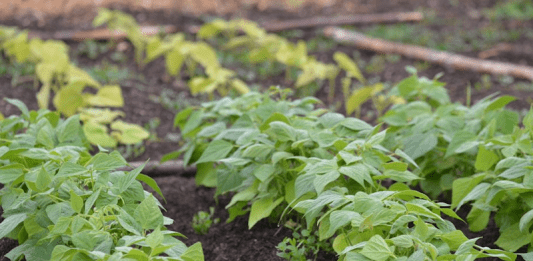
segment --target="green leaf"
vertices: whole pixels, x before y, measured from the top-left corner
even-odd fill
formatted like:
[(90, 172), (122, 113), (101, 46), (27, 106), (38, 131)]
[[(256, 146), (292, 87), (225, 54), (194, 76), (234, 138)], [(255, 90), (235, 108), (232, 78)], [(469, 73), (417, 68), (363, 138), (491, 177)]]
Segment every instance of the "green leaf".
[(30, 118), (29, 111), (25, 104), (22, 101), (15, 99), (4, 98), (4, 100), (18, 108), (22, 113), (25, 117), (27, 119), (29, 119)]
[(283, 122), (279, 121), (269, 123), (270, 127), (268, 131), (272, 136), (273, 138), (282, 142), (291, 141), (295, 141), (296, 139), (296, 132), (294, 128), (287, 124)]
[(504, 134), (511, 134), (516, 126), (518, 125), (519, 121), (519, 114), (516, 112), (508, 110), (504, 110), (499, 113), (496, 119), (497, 119), (497, 129), (501, 131)]
[(283, 201), (283, 197), (281, 197), (274, 201), (271, 197), (264, 197), (254, 202), (251, 207), (251, 211), (250, 216), (248, 221), (248, 225), (249, 229), (250, 229), (260, 220), (269, 216), (276, 207)]
[(468, 253), (472, 250), (475, 244), (475, 243), (479, 238), (480, 237), (476, 238), (470, 239), (464, 242), (460, 245), (455, 253), (456, 255), (460, 255)]
[(369, 184), (373, 184), (373, 182), (368, 169), (365, 165), (364, 165), (360, 163), (356, 164), (347, 166), (344, 166), (339, 169), (339, 172), (345, 175), (354, 180), (358, 183), (363, 187), (366, 187), (365, 181), (367, 181)]
[(0, 238), (3, 238), (7, 236), (14, 229), (27, 218), (27, 214), (25, 213), (21, 213), (17, 214), (11, 215), (5, 218), (0, 224)]
[(44, 167), (42, 167), (39, 172), (35, 183), (36, 188), (38, 192), (42, 192), (48, 189), (48, 185), (50, 184), (52, 180), (50, 175), (46, 170)]
[(201, 242), (197, 242), (188, 248), (181, 256), (181, 258), (185, 261), (204, 261), (204, 256), (202, 247)]
[(208, 146), (202, 154), (200, 158), (195, 162), (197, 163), (214, 162), (225, 158), (228, 154), (233, 148), (233, 144), (229, 142), (222, 140), (215, 140), (211, 142), (210, 142)]
[[(468, 131), (459, 131), (454, 134), (454, 135), (448, 146), (448, 147), (446, 151), (445, 158), (450, 156), (456, 153), (461, 153), (456, 151), (458, 150), (458, 149), (468, 143), (476, 140), (476, 136), (470, 132)], [(464, 149), (461, 151), (465, 151)]]
[(474, 232), (478, 232), (484, 230), (487, 226), (489, 222), (491, 212), (489, 211), (483, 210), (476, 207), (473, 207), (467, 216), (467, 221), (469, 224), (469, 229)]
[(70, 190), (70, 205), (75, 212), (80, 213), (82, 213), (81, 212), (83, 205), (83, 199), (72, 190)]
[(519, 227), (520, 231), (529, 231), (530, 226), (531, 226), (530, 222), (533, 218), (533, 209), (525, 213), (521, 218), (519, 223)]
[(164, 237), (164, 236), (161, 232), (159, 227), (158, 227), (151, 233), (146, 237), (145, 241), (147, 245), (151, 247), (150, 248), (154, 249), (162, 243), (163, 243)]
[(415, 134), (405, 138), (404, 145), (404, 152), (408, 155), (414, 160), (424, 155), (437, 146), (438, 140), (435, 134), (427, 132), (422, 134)]
[(363, 248), (360, 253), (368, 258), (372, 260), (379, 261), (384, 261), (388, 259), (390, 257), (395, 257), (394, 254), (389, 247), (383, 238), (379, 235), (374, 235), (370, 240), (366, 242), (366, 244)]
[(320, 194), (327, 185), (332, 182), (336, 180), (337, 180), (340, 175), (339, 171), (335, 170), (334, 170), (321, 175), (316, 175), (315, 179), (313, 180), (313, 184), (317, 194)]
[(136, 221), (140, 224), (143, 229), (154, 229), (163, 226), (163, 216), (158, 206), (156, 199), (151, 195), (143, 200), (137, 207), (134, 212), (134, 217)]
[(487, 112), (499, 109), (504, 107), (509, 103), (515, 100), (516, 100), (516, 98), (512, 96), (505, 95), (498, 98), (491, 102), (489, 106), (486, 107), (485, 112)]
[(454, 251), (458, 249), (460, 245), (467, 241), (468, 239), (463, 233), (461, 230), (455, 230), (453, 231), (452, 231), (442, 235), (441, 238), (445, 243), (447, 243), (450, 248), (450, 250)]
[(482, 171), (486, 171), (490, 169), (494, 164), (498, 162), (499, 158), (495, 153), (491, 151), (486, 149), (485, 146), (481, 145), (480, 144), (479, 148), (475, 163), (475, 168), (478, 170)]
[(514, 252), (523, 246), (530, 243), (531, 237), (529, 231), (520, 231), (519, 227), (519, 223), (516, 223), (510, 226), (509, 226), (501, 231), (500, 237), (498, 239), (495, 244), (505, 250), (512, 252)]
[(119, 189), (119, 193), (122, 193), (128, 189), (134, 182), (137, 178), (137, 177), (144, 168), (148, 161), (147, 161), (141, 165), (133, 170), (122, 176), (120, 178), (116, 184), (116, 186), (117, 184)]
[(253, 171), (253, 175), (261, 181), (264, 182), (267, 180), (274, 174), (275, 170), (275, 166), (274, 166), (270, 164), (264, 164), (260, 166)]
[(166, 200), (162, 193), (162, 192), (155, 180), (153, 179), (149, 176), (139, 173), (138, 175), (137, 173), (136, 179), (143, 182), (151, 188), (157, 193), (161, 196), (161, 197), (166, 203)]
[[(6, 166), (0, 167), (0, 183), (5, 184), (9, 183), (14, 181), (20, 177), (24, 174), (23, 169), (25, 166), (21, 164), (11, 164)], [(8, 150), (7, 147), (1, 147), (0, 150), (2, 150), (2, 148), (6, 148), (9, 152), (9, 148)]]

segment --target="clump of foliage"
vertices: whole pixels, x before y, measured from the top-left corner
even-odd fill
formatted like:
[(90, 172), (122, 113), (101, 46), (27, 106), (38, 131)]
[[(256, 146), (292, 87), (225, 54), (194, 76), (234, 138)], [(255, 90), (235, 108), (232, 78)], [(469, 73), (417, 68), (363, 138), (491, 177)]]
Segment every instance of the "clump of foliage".
[(203, 254), (200, 242), (189, 247), (173, 236), (184, 236), (179, 233), (167, 230), (165, 226), (171, 224), (172, 220), (162, 215), (160, 202), (151, 194), (143, 189), (140, 180), (162, 196), (161, 191), (153, 179), (140, 173), (144, 166), (130, 171), (122, 171), (117, 169), (127, 166), (127, 162), (119, 153), (102, 150), (94, 156), (88, 153), (89, 142), (84, 136), (78, 115), (62, 120), (59, 113), (46, 110), (29, 111), (21, 101), (7, 99), (8, 102), (18, 107), (22, 111), (22, 116), (13, 116), (0, 120), (0, 183), (4, 184), (0, 192), (0, 200), (4, 219), (0, 224), (0, 238), (6, 237), (18, 240), (19, 245), (5, 256), (11, 260), (89, 260), (177, 260), (190, 261), (203, 260)]
[[(514, 260), (517, 254), (474, 245), (477, 239), (469, 239), (449, 221), (442, 218), (441, 214), (460, 219), (447, 203), (436, 203), (424, 194), (410, 189), (406, 184), (413, 184), (425, 178), (417, 174), (420, 167), (408, 153), (399, 148), (387, 149), (389, 131), (394, 135), (394, 129), (382, 129), (382, 125), (372, 126), (360, 120), (313, 107), (319, 100), (311, 97), (290, 101), (282, 90), (274, 89), (272, 94), (249, 93), (235, 99), (227, 97), (215, 102), (204, 103), (199, 107), (185, 109), (176, 115), (175, 125), (179, 126), (186, 144), (177, 152), (166, 156), (164, 161), (183, 153), (185, 165), (196, 163), (198, 171), (196, 177), (197, 184), (216, 187), (216, 195), (234, 192), (232, 200), (226, 207), (230, 214), (229, 222), (238, 216), (249, 213), (248, 225), (251, 229), (258, 221), (265, 218), (286, 216), (289, 212), (303, 215), (308, 230), (318, 230), (319, 240), (333, 239), (333, 248), (341, 260), (429, 259), (434, 260), (471, 259), (489, 256), (498, 257), (504, 260)], [(397, 183), (388, 188), (383, 185), (391, 181)], [(280, 99), (273, 99), (271, 95), (279, 95)]]
[[(91, 143), (106, 147), (115, 147), (117, 143), (132, 144), (140, 142), (147, 138), (149, 134), (139, 126), (119, 121), (113, 121), (116, 117), (122, 115), (123, 112), (98, 109), (94, 107), (122, 107), (124, 103), (120, 86), (116, 85), (102, 85), (95, 80), (86, 72), (71, 63), (68, 54), (68, 47), (64, 42), (53, 40), (44, 41), (37, 38), (28, 41), (27, 31), (19, 32), (14, 28), (0, 27), (0, 49), (15, 63), (28, 63), (35, 64), (35, 73), (42, 85), (37, 95), (38, 104), (40, 108), (49, 108), (50, 99), (56, 110), (67, 116), (71, 116), (81, 111), (86, 112), (83, 118), (85, 134)], [(111, 124), (111, 128), (116, 131), (108, 135), (106, 124)], [(96, 89), (96, 94), (85, 91), (90, 87)], [(109, 113), (115, 116), (107, 119), (102, 119), (103, 114), (110, 117)]]
[[(135, 56), (138, 64), (144, 65), (164, 55), (166, 65), (167, 73), (172, 76), (179, 76), (184, 64), (188, 69), (190, 79), (188, 84), (192, 94), (205, 93), (211, 95), (216, 91), (223, 96), (227, 95), (229, 90), (233, 89), (242, 94), (249, 91), (248, 87), (245, 82), (237, 78), (235, 73), (231, 70), (224, 68), (219, 64), (215, 50), (207, 44), (203, 42), (194, 42), (185, 40), (185, 35), (181, 33), (172, 34), (165, 37), (160, 35), (148, 36), (141, 34), (140, 28), (132, 16), (116, 10), (101, 9), (98, 15), (93, 22), (94, 27), (106, 24), (110, 29), (124, 31), (133, 45), (135, 50)], [(205, 76), (198, 76), (196, 71), (198, 64), (204, 68)]]
[(214, 207), (210, 207), (208, 212), (204, 211), (200, 211), (193, 216), (192, 226), (195, 232), (200, 235), (204, 235), (208, 233), (211, 226), (220, 222), (220, 219), (218, 218), (213, 219), (214, 213)]
[(305, 229), (298, 225), (294, 227), (290, 225), (285, 225), (293, 230), (292, 238), (285, 237), (276, 247), (277, 251), (278, 249), (277, 255), (287, 260), (296, 261), (307, 261), (312, 259), (307, 259), (308, 256), (314, 256), (316, 261), (316, 257), (319, 251), (332, 251), (331, 246), (328, 242), (319, 240), (318, 231), (314, 231)]

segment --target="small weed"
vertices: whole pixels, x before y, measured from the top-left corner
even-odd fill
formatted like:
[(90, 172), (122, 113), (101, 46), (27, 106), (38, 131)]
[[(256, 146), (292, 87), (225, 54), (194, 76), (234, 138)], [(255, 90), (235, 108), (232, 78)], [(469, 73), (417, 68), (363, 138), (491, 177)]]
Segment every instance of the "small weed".
[(11, 84), (12, 86), (16, 86), (22, 82), (22, 81), (26, 82), (26, 80), (23, 80), (23, 77), (26, 78), (35, 74), (35, 65), (31, 63), (27, 62), (23, 63), (14, 62), (10, 63), (1, 57), (0, 58), (0, 76), (10, 75), (12, 77)]
[(144, 127), (150, 134), (149, 138), (147, 139), (148, 141), (157, 142), (160, 140), (157, 135), (157, 131), (156, 130), (160, 125), (161, 121), (159, 118), (155, 117), (156, 118), (151, 118), (148, 123), (145, 124)]
[(510, 19), (519, 20), (526, 20), (533, 19), (533, 0), (512, 0), (510, 1), (504, 1), (494, 7), (494, 8), (485, 10), (485, 14), (490, 18), (494, 20), (498, 19), (507, 20), (512, 20)]
[(365, 71), (368, 73), (381, 73), (384, 69), (386, 63), (386, 59), (384, 55), (377, 55), (373, 56), (365, 68)]
[(292, 221), (288, 221), (285, 226), (293, 230), (292, 238), (286, 238), (276, 246), (277, 251), (278, 249), (277, 255), (287, 260), (294, 261), (306, 261), (311, 260), (306, 257), (313, 256), (314, 258), (313, 260), (316, 260), (317, 255), (320, 250), (327, 251), (332, 251), (331, 245), (326, 241), (320, 241), (319, 239), (318, 230), (310, 231), (301, 227), (301, 225), (295, 225)]
[(106, 42), (104, 43), (93, 40), (86, 40), (79, 45), (77, 49), (77, 54), (80, 55), (85, 55), (89, 58), (94, 60), (95, 59), (100, 55), (105, 53), (109, 51), (112, 47), (113, 43), (111, 42)]
[(476, 82), (474, 85), (474, 86), (477, 91), (486, 90), (490, 89), (492, 86), (491, 76), (488, 74), (483, 74), (481, 77), (480, 82)]
[(214, 211), (214, 207), (210, 207), (209, 212), (201, 211), (194, 215), (192, 223), (192, 226), (195, 232), (200, 235), (204, 235), (207, 234), (211, 226), (220, 222), (220, 219), (218, 218), (213, 219)]
[(89, 69), (88, 72), (93, 78), (102, 83), (107, 84), (118, 84), (125, 80), (129, 79), (136, 78), (131, 71), (127, 68), (120, 68), (116, 65), (112, 64), (105, 60), (104, 60), (102, 64), (96, 66)]
[(533, 91), (533, 83), (523, 82), (516, 82), (516, 83), (512, 85), (512, 88), (516, 90), (523, 91)]
[(417, 61), (414, 63), (414, 67), (418, 70), (416, 71), (423, 71), (427, 69), (431, 66), (431, 63), (430, 63), (426, 61)]
[(126, 144), (123, 146), (118, 147), (117, 149), (125, 159), (129, 159), (138, 157), (144, 153), (146, 148), (145, 147), (143, 142), (138, 142), (140, 143), (132, 144)]
[(331, 50), (337, 47), (337, 43), (330, 38), (326, 37), (321, 33), (315, 37), (307, 41), (307, 48), (309, 52), (323, 52)]

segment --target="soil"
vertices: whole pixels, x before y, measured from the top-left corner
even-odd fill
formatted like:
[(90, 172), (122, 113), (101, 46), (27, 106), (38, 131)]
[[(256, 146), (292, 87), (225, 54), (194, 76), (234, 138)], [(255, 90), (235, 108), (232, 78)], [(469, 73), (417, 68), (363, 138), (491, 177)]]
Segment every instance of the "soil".
[[(421, 10), (434, 10), (436, 22), (425, 25), (434, 32), (454, 32), (459, 29), (448, 21), (459, 20), (463, 30), (481, 30), (490, 24), (489, 20), (480, 14), (483, 9), (495, 6), (496, 0), (476, 0), (454, 1), (427, 1), (423, 0), (379, 1), (318, 0), (308, 1), (296, 8), (286, 8), (275, 5), (276, 1), (259, 0), (255, 1), (228, 1), (227, 11), (215, 11), (218, 1), (211, 1), (207, 8), (192, 11), (184, 7), (171, 6), (180, 2), (184, 5), (202, 3), (206, 1), (140, 1), (128, 6), (122, 1), (93, 1), (120, 9), (134, 15), (141, 23), (154, 24), (173, 24), (183, 28), (190, 25), (199, 25), (205, 20), (216, 15), (226, 18), (243, 17), (257, 21), (278, 20), (326, 15)], [(215, 191), (205, 188), (197, 188), (191, 177), (169, 176), (155, 178), (167, 199), (165, 215), (176, 220), (170, 229), (185, 234), (189, 238), (183, 241), (189, 245), (198, 241), (202, 242), (206, 260), (283, 260), (276, 256), (275, 246), (285, 237), (291, 234), (290, 230), (277, 227), (277, 223), (261, 222), (251, 230), (247, 230), (247, 215), (227, 224), (223, 222), (229, 217), (224, 207), (230, 200), (226, 195), (218, 199), (218, 205), (213, 196)], [(165, 154), (179, 149), (179, 134), (173, 127), (173, 118), (177, 110), (187, 105), (205, 101), (206, 97), (194, 97), (187, 93), (187, 75), (178, 81), (166, 75), (163, 59), (156, 60), (141, 69), (133, 61), (132, 46), (126, 42), (117, 43), (113, 49), (103, 53), (92, 59), (76, 54), (81, 43), (69, 42), (71, 57), (81, 68), (92, 68), (105, 62), (126, 69), (132, 76), (120, 82), (125, 102), (125, 121), (144, 126), (157, 117), (161, 121), (154, 133), (154, 138), (144, 144), (144, 153), (127, 157), (131, 162), (149, 159), (158, 160)], [(466, 103), (466, 85), (484, 82), (482, 87), (472, 89), (472, 103), (496, 91), (519, 98), (510, 104), (510, 108), (520, 111), (528, 110), (533, 97), (533, 83), (515, 79), (513, 84), (505, 83), (501, 77), (488, 76), (468, 71), (458, 71), (451, 68), (435, 65), (428, 65), (418, 74), (430, 78), (443, 71), (441, 81), (445, 82), (452, 101)], [(27, 0), (15, 6), (11, 15), (0, 12), (0, 17), (5, 25), (16, 25), (22, 28), (49, 31), (69, 29), (91, 29), (90, 24), (96, 12), (94, 6), (76, 10), (73, 0), (67, 6), (71, 12), (48, 12), (46, 8), (32, 7), (33, 1)], [(393, 84), (409, 76), (404, 67), (417, 65), (419, 61), (402, 57), (396, 62), (385, 62), (379, 71), (364, 74), (367, 79)], [(0, 76), (0, 92), (2, 97), (16, 98), (25, 102), (30, 109), (38, 110), (33, 82), (27, 80), (17, 86), (12, 86), (12, 76)], [(192, 216), (199, 211), (208, 211), (210, 206), (216, 206), (215, 215), (223, 221), (213, 226), (207, 235), (202, 236), (195, 234), (191, 226)], [(332, 49), (312, 53), (319, 61), (332, 63), (334, 51), (341, 51), (351, 55), (357, 51), (361, 60), (368, 64), (377, 54), (373, 52), (360, 50), (350, 46), (334, 44)], [(466, 223), (454, 221), (457, 228), (462, 230), (470, 238), (483, 236), (477, 244), (495, 248), (494, 243), (499, 236), (497, 228), (492, 219), (487, 229), (478, 233), (469, 232)], [(489, 59), (533, 66), (533, 54), (516, 49), (512, 51), (500, 52)], [(291, 86), (282, 73), (262, 80), (247, 80), (249, 84), (256, 83), (263, 90), (272, 85)], [(321, 35), (318, 28), (290, 31), (291, 40), (309, 40)], [(511, 21), (501, 21), (502, 30), (533, 27), (533, 21)], [(20, 113), (15, 107), (0, 98), (0, 112), (7, 116)], [(17, 244), (13, 240), (1, 239), (0, 246), (1, 257)], [(376, 118), (370, 112), (370, 104), (365, 104), (361, 118), (371, 122)], [(512, 46), (530, 46), (532, 41), (523, 35), (513, 42)], [(328, 89), (324, 84), (314, 95), (326, 102)], [(325, 105), (343, 111), (334, 103), (342, 102), (340, 84), (338, 80), (336, 102)], [(113, 54), (122, 53), (127, 58), (125, 62), (113, 61)], [(467, 50), (460, 54), (476, 57), (480, 51)], [(334, 256), (322, 254), (316, 260), (335, 260)], [(468, 212), (463, 208), (458, 214), (464, 218)], [(365, 30), (369, 26), (360, 26), (357, 30)], [(194, 16), (197, 11), (203, 16)]]

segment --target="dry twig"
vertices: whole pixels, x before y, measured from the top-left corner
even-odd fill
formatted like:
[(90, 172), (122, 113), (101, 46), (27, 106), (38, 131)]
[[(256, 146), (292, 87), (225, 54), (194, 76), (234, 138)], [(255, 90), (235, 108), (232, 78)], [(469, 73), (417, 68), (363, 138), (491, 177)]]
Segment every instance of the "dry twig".
[[(126, 38), (126, 33), (122, 31), (117, 30), (113, 31), (106, 29), (94, 29), (96, 30), (80, 31), (60, 31), (53, 33), (39, 32), (35, 31), (29, 32), (28, 37), (33, 38), (37, 37), (43, 39), (70, 40), (77, 41), (81, 41), (91, 39), (97, 40), (120, 39)], [(171, 25), (165, 25), (163, 26), (140, 26), (141, 33), (148, 36), (157, 34), (160, 32), (169, 33), (173, 33), (178, 31), (178, 27)]]
[(400, 54), (410, 58), (418, 59), (438, 64), (449, 66), (459, 70), (470, 70), (482, 73), (486, 73), (502, 75), (510, 75), (515, 77), (527, 79), (533, 81), (533, 67), (519, 65), (508, 63), (492, 61), (468, 57), (442, 51), (436, 51), (428, 48), (392, 42), (366, 36), (358, 32), (346, 30), (335, 27), (329, 27), (324, 30), (325, 35), (332, 38), (337, 41), (353, 44), (359, 48), (373, 51), (381, 53), (391, 53)]

